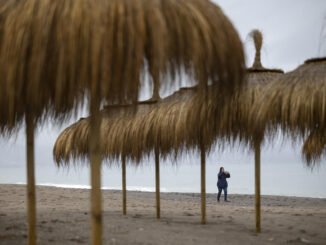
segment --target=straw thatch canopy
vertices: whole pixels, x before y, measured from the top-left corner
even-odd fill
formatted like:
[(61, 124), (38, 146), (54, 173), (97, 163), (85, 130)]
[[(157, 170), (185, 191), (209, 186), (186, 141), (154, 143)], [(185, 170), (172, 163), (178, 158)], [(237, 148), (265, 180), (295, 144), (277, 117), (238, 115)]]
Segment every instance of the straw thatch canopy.
[[(148, 144), (146, 148), (151, 150), (157, 148), (162, 158), (166, 157), (173, 152), (175, 156), (176, 156), (184, 150), (190, 149), (194, 147), (194, 144), (189, 144), (189, 140), (196, 136), (192, 132), (192, 130), (200, 126), (197, 122), (189, 120), (188, 115), (197, 112), (192, 110), (190, 102), (196, 99), (198, 87), (189, 87), (187, 88), (183, 88), (162, 100), (146, 117), (146, 122), (151, 123), (151, 129), (147, 135), (147, 140)], [(201, 114), (197, 114), (199, 118)]]
[(273, 134), (277, 133), (278, 125), (282, 128), (284, 133), (292, 134), (290, 135), (295, 138), (301, 136), (306, 137), (308, 132), (317, 128), (321, 130), (325, 129), (326, 111), (326, 58), (317, 58), (308, 60), (293, 71), (286, 74), (267, 86), (260, 102), (258, 102), (254, 111), (256, 119), (255, 126), (260, 127), (268, 127), (270, 133)]
[[(264, 131), (253, 127), (251, 110), (254, 103), (263, 96), (266, 87), (272, 80), (283, 76), (283, 71), (278, 69), (268, 69), (263, 67), (261, 63), (260, 55), (263, 39), (261, 32), (258, 30), (253, 30), (250, 34), (254, 41), (256, 50), (255, 59), (252, 67), (248, 68), (245, 77), (245, 84), (242, 89), (237, 90), (230, 100), (222, 106), (214, 102), (217, 96), (211, 93), (208, 100), (202, 100), (202, 104), (198, 106), (194, 104), (189, 107), (192, 108), (196, 108), (203, 115), (208, 115), (208, 117), (202, 116), (203, 120), (201, 120), (202, 126), (197, 128), (198, 130), (202, 130), (201, 135), (204, 135), (204, 141), (209, 141), (208, 145), (212, 146), (213, 145), (212, 141), (219, 141), (219, 145), (223, 145), (223, 140), (230, 143), (238, 140), (243, 143), (253, 143), (253, 141), (260, 141), (263, 139)], [(196, 117), (197, 117), (196, 112), (190, 115)], [(192, 101), (195, 103), (198, 101)]]
[(322, 159), (323, 157), (325, 160), (326, 154), (326, 135), (325, 128), (323, 131), (317, 128), (313, 130), (312, 130), (306, 139), (303, 145), (302, 150), (302, 156), (303, 158), (309, 166), (313, 166), (317, 163), (319, 163)]
[[(155, 149), (159, 150), (161, 156), (165, 157), (173, 150), (177, 151), (185, 146), (185, 141), (188, 136), (186, 121), (189, 101), (194, 97), (197, 88), (182, 88), (166, 98), (158, 101), (151, 100), (138, 103), (136, 109), (132, 105), (108, 106), (101, 111), (102, 117), (102, 121), (100, 131), (101, 137), (102, 157), (112, 160), (118, 160), (122, 155), (128, 159), (138, 162), (144, 157), (150, 155)], [(59, 165), (66, 164), (71, 160), (75, 160), (88, 158), (89, 150), (88, 140), (89, 134), (90, 122), (89, 118), (83, 118), (78, 121), (67, 128), (59, 135), (54, 146), (53, 153), (55, 160)]]
[(262, 69), (258, 71), (248, 69), (248, 72), (246, 76), (246, 79), (248, 83), (237, 95), (232, 101), (225, 106), (222, 112), (221, 118), (225, 118), (221, 124), (221, 128), (218, 129), (224, 137), (230, 141), (238, 140), (244, 143), (253, 143), (254, 141), (261, 142), (264, 136), (264, 130), (254, 127), (251, 116), (255, 116), (251, 112), (253, 105), (258, 100), (263, 96), (266, 86), (272, 81), (283, 75), (283, 71), (276, 69)]
[[(122, 152), (127, 152), (124, 148), (125, 144), (136, 147), (141, 147), (143, 141), (137, 138), (131, 142), (126, 141), (125, 135), (127, 134), (127, 130), (133, 131), (132, 124), (137, 117), (140, 117), (150, 109), (157, 102), (139, 102), (136, 108), (131, 105), (115, 105), (107, 106), (101, 111), (102, 119), (100, 130), (101, 137), (100, 142), (101, 150), (103, 158), (118, 159)], [(88, 140), (90, 136), (90, 117), (86, 118), (82, 118), (77, 122), (65, 129), (59, 136), (56, 141), (53, 152), (56, 162), (68, 164), (69, 160), (81, 160), (89, 157), (89, 147)]]
[(155, 86), (156, 95), (161, 84), (168, 86), (185, 73), (193, 80), (201, 85), (206, 85), (210, 82), (218, 84), (218, 93), (232, 92), (235, 87), (241, 84), (244, 64), (242, 45), (235, 29), (219, 7), (207, 0), (23, 0), (19, 1), (9, 0), (0, 2), (0, 74), (0, 129), (6, 131), (20, 125), (26, 113), (32, 115), (36, 123), (47, 117), (64, 119), (77, 109), (86, 92), (109, 104), (131, 102), (136, 101), (143, 77), (148, 75)]
[(232, 120), (234, 124), (232, 128), (232, 132), (238, 134), (239, 139), (248, 139), (249, 136), (253, 140), (262, 140), (263, 135), (264, 131), (258, 131), (251, 123), (252, 119), (251, 118), (252, 114), (250, 113), (252, 109), (253, 104), (258, 100), (262, 98), (265, 89), (267, 85), (271, 83), (275, 79), (280, 78), (285, 73), (280, 69), (274, 69), (266, 68), (262, 66), (260, 57), (261, 49), (263, 41), (262, 33), (258, 30), (254, 30), (249, 34), (253, 38), (256, 50), (255, 58), (252, 67), (247, 69), (246, 79), (247, 83), (244, 90), (240, 90), (236, 98), (235, 104), (231, 104), (229, 110), (234, 112), (236, 114), (232, 114)]

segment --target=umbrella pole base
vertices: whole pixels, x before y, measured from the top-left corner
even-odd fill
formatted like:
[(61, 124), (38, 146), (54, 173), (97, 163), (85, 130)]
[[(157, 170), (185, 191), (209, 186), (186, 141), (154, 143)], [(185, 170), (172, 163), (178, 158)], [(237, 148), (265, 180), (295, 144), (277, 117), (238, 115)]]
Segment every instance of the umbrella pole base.
[(159, 158), (159, 154), (158, 150), (155, 150), (155, 171), (156, 189), (156, 218), (159, 219), (160, 219), (160, 173)]
[(206, 224), (206, 167), (205, 151), (204, 147), (201, 147), (201, 224)]
[(127, 209), (126, 205), (127, 201), (126, 194), (126, 165), (125, 158), (126, 157), (122, 156), (122, 187), (123, 203), (123, 215), (126, 215), (127, 213)]
[(91, 174), (91, 219), (92, 241), (92, 245), (102, 245), (102, 210), (101, 187), (101, 159), (102, 161), (100, 142), (101, 134), (100, 136), (101, 117), (99, 109), (100, 107), (100, 103), (97, 97), (93, 96), (91, 98), (90, 108), (91, 116), (90, 127), (89, 148), (90, 152)]
[(35, 177), (34, 154), (34, 124), (33, 120), (26, 114), (26, 131), (27, 163), (27, 199), (28, 221), (28, 245), (36, 245), (36, 205), (35, 182)]
[(256, 143), (255, 146), (255, 204), (256, 218), (255, 216), (256, 224), (256, 232), (259, 233), (261, 232), (261, 208), (260, 181), (260, 144)]

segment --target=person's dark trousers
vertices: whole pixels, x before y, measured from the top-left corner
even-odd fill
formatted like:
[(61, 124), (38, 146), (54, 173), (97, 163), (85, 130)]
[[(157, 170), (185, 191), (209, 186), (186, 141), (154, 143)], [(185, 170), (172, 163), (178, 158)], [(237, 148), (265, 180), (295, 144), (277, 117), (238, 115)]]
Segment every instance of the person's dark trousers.
[(224, 192), (224, 199), (226, 202), (227, 198), (227, 187), (223, 188), (218, 187), (220, 188), (218, 188), (217, 201), (221, 200), (220, 199), (220, 197), (223, 189)]

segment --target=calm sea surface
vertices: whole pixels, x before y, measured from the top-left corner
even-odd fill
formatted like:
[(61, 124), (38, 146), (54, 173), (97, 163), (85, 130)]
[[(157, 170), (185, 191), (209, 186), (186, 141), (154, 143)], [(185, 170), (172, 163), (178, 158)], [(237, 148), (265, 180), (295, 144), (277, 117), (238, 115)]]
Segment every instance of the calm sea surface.
[[(284, 140), (283, 144), (275, 143), (273, 149), (271, 146), (263, 147), (262, 152), (261, 179), (261, 191), (263, 195), (279, 195), (313, 197), (321, 197), (326, 198), (326, 164), (323, 162), (312, 170), (306, 167), (300, 157), (300, 147), (293, 148), (289, 141)], [(206, 178), (207, 193), (216, 193), (217, 171), (221, 165), (232, 174), (229, 180), (229, 193), (254, 194), (254, 169), (253, 154), (239, 149), (226, 148), (224, 152), (214, 151), (207, 157)], [(48, 130), (38, 135), (36, 141), (36, 184), (43, 185), (77, 188), (89, 188), (90, 178), (90, 172), (87, 165), (77, 167), (72, 165), (69, 169), (58, 169), (52, 159), (52, 147), (58, 134), (58, 131)], [(200, 192), (200, 159), (198, 154), (183, 155), (176, 163), (166, 160), (161, 162), (161, 192)], [(25, 135), (21, 132), (16, 139), (7, 141), (3, 139), (0, 140), (0, 184), (7, 183), (26, 183), (25, 150)], [(130, 162), (127, 167), (127, 190), (155, 191), (155, 176), (154, 159), (150, 158), (137, 168)], [(121, 168), (116, 164), (110, 167), (104, 164), (102, 170), (102, 185), (104, 189), (121, 189)]]

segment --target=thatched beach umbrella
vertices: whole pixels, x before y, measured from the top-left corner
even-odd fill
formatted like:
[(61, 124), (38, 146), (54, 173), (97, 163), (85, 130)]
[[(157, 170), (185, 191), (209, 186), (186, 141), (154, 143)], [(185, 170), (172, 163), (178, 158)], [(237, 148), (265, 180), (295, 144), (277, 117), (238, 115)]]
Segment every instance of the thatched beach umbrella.
[(10, 0), (0, 2), (0, 74), (0, 128), (2, 132), (11, 132), (19, 127), (26, 120), (29, 211), (29, 244), (36, 244), (35, 221), (34, 160), (33, 148), (34, 128), (47, 118), (57, 119), (61, 122), (77, 109), (85, 94), (89, 95), (91, 120), (90, 148), (92, 197), (92, 244), (101, 244), (102, 235), (101, 222), (100, 165), (101, 161), (98, 142), (101, 119), (99, 111), (100, 105), (103, 101), (109, 103), (132, 102), (137, 100), (141, 78), (147, 71), (157, 90), (160, 84), (169, 84), (184, 71), (203, 87), (209, 82), (218, 84), (218, 93), (231, 93), (235, 87), (241, 84), (244, 62), (241, 42), (232, 25), (217, 5), (205, 0), (121, 0), (54, 0), (26, 0), (18, 1)]
[[(162, 104), (162, 106), (151, 112), (157, 114), (155, 121), (155, 129), (158, 131), (153, 133), (156, 144), (160, 147), (160, 151), (163, 156), (169, 153), (173, 153), (176, 158), (181, 152), (188, 151), (192, 151), (197, 149), (200, 152), (201, 162), (200, 174), (201, 178), (201, 223), (206, 225), (206, 154), (209, 150), (213, 141), (210, 141), (205, 133), (204, 123), (199, 123), (200, 120), (204, 120), (208, 118), (210, 113), (214, 113), (214, 111), (204, 110), (205, 113), (199, 111), (199, 105), (206, 105), (207, 101), (202, 94), (198, 93), (198, 87), (192, 87), (190, 88), (184, 88), (179, 91), (179, 94), (175, 96), (174, 101), (167, 101), (167, 105)], [(212, 91), (214, 89), (211, 85), (208, 89)]]
[(243, 89), (238, 91), (229, 103), (225, 104), (216, 116), (217, 126), (214, 133), (217, 140), (230, 142), (240, 141), (238, 142), (248, 144), (254, 149), (255, 159), (255, 198), (256, 220), (256, 231), (260, 232), (261, 228), (260, 219), (260, 163), (261, 159), (260, 155), (261, 151), (260, 149), (264, 136), (264, 130), (260, 130), (252, 126), (251, 112), (253, 104), (262, 97), (265, 89), (271, 81), (280, 77), (283, 76), (283, 71), (278, 69), (268, 69), (263, 67), (261, 63), (260, 54), (263, 38), (261, 32), (257, 30), (253, 30), (250, 34), (254, 41), (256, 52), (253, 66), (247, 70), (246, 79), (246, 84)]
[[(159, 177), (159, 157), (165, 158), (169, 155), (174, 154), (176, 156), (186, 148), (186, 139), (188, 137), (188, 132), (194, 125), (187, 125), (187, 114), (190, 110), (189, 105), (189, 101), (192, 100), (198, 88), (192, 87), (190, 88), (183, 88), (169, 96), (159, 101), (147, 115), (143, 118), (138, 117), (134, 122), (135, 125), (139, 125), (139, 130), (136, 132), (142, 132), (145, 144), (142, 149), (138, 148), (138, 153), (135, 155), (140, 157), (145, 154), (149, 155), (150, 152), (154, 152), (155, 156), (156, 182), (156, 186), (157, 218), (160, 218), (160, 191), (159, 186), (160, 182)], [(134, 160), (140, 161), (140, 158)]]
[[(263, 67), (260, 60), (260, 52), (262, 44), (262, 35), (260, 31), (254, 30), (251, 34), (254, 40), (256, 51), (255, 60), (253, 65), (250, 69), (249, 67), (247, 77), (248, 86), (245, 90), (240, 92), (238, 108), (238, 119), (244, 119), (250, 115), (250, 110), (252, 106), (262, 95), (266, 85), (270, 83), (273, 80), (283, 76), (283, 71), (278, 69), (268, 69)], [(260, 181), (261, 151), (261, 145), (263, 138), (263, 132), (256, 129), (250, 129), (250, 119), (245, 120), (236, 120), (243, 125), (239, 127), (240, 130), (239, 137), (240, 140), (247, 137), (242, 135), (242, 131), (249, 135), (250, 140), (253, 145), (254, 149), (255, 159), (255, 198), (256, 220), (256, 232), (261, 232), (261, 207), (260, 198), (261, 200), (260, 192)], [(240, 127), (247, 127), (245, 129)]]
[(315, 157), (321, 154), (324, 140), (321, 138), (326, 127), (325, 121), (326, 111), (326, 58), (315, 58), (308, 60), (293, 71), (289, 72), (278, 78), (266, 86), (263, 94), (254, 106), (252, 112), (254, 116), (254, 127), (262, 129), (266, 129), (269, 135), (274, 135), (278, 133), (278, 128), (282, 129), (283, 134), (289, 135), (294, 139), (302, 138), (305, 139), (309, 133), (311, 133), (303, 147), (303, 152), (308, 163)]
[(266, 129), (269, 135), (274, 135), (278, 133), (278, 128), (282, 129), (283, 134), (289, 135), (295, 140), (299, 138), (305, 139), (308, 136), (302, 150), (304, 157), (309, 165), (323, 154), (323, 148), (325, 145), (324, 134), (326, 127), (325, 121), (326, 111), (326, 58), (315, 58), (306, 61), (292, 72), (287, 73), (275, 80), (267, 86), (262, 96), (253, 107), (252, 112), (254, 116), (254, 127), (262, 129)]

